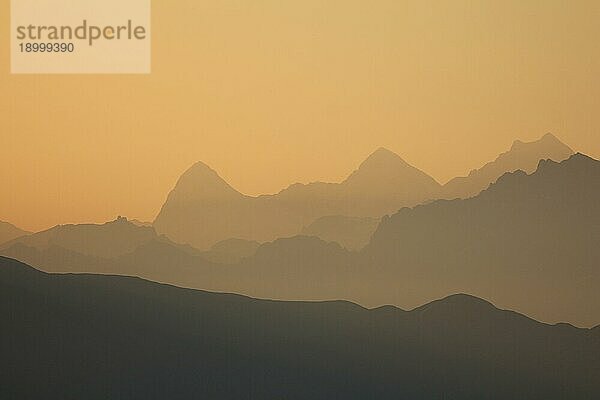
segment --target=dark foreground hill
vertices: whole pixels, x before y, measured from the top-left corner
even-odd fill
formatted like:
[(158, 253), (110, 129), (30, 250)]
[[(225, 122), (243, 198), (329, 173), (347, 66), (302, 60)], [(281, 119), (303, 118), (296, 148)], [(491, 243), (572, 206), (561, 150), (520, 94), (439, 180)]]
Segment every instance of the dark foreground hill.
[(308, 303), (263, 301), (235, 295), (186, 290), (127, 277), (88, 275), (48, 275), (10, 259), (0, 257), (0, 310), (4, 319), (0, 335), (0, 399), (345, 399), (597, 399), (600, 392), (600, 337), (597, 330), (580, 329), (567, 325), (547, 326), (513, 312), (500, 310), (482, 300), (466, 295), (454, 295), (407, 312), (390, 306), (369, 310), (347, 302)]

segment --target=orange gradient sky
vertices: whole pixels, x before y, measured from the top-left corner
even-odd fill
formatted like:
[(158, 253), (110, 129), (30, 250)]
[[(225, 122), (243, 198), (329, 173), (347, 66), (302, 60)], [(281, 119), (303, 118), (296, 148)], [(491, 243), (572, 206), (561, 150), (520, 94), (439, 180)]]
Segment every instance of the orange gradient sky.
[(152, 75), (10, 75), (9, 50), (9, 0), (0, 4), (0, 218), (26, 229), (39, 230), (59, 223), (107, 221), (119, 214), (152, 221), (179, 175), (198, 159), (208, 163), (238, 190), (248, 194), (273, 193), (294, 182), (340, 181), (378, 146), (389, 148), (442, 182), (480, 166), (508, 148), (514, 139), (533, 140), (550, 131), (574, 149), (600, 158), (600, 1), (437, 1), (275, 0), (239, 1), (153, 0)]

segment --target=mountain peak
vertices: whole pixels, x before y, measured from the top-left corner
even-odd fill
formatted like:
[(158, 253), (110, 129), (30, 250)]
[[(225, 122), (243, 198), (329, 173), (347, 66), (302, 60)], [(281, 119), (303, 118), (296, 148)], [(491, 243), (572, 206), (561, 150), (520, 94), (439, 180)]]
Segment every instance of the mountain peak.
[(510, 150), (512, 151), (519, 148), (520, 147), (524, 146), (526, 143), (518, 139), (514, 141), (513, 142)]
[(209, 165), (201, 161), (197, 161), (185, 172), (189, 172), (192, 171), (199, 172), (204, 171), (208, 172), (210, 171), (215, 172)]
[(351, 174), (348, 180), (356, 179), (359, 176), (381, 179), (381, 177), (396, 170), (401, 170), (412, 167), (407, 163), (397, 154), (383, 147), (380, 147), (369, 155), (360, 165), (358, 169)]
[(573, 152), (573, 150), (559, 139), (558, 137), (553, 134), (549, 132), (540, 138), (537, 142), (558, 147), (567, 148), (572, 152)]
[(511, 147), (511, 151), (523, 150), (537, 148), (543, 149), (545, 151), (559, 151), (562, 153), (573, 153), (572, 149), (571, 149), (554, 135), (551, 133), (547, 133), (537, 140), (529, 142), (524, 142), (520, 140), (515, 140)]
[(415, 309), (415, 311), (423, 312), (424, 311), (430, 312), (433, 310), (445, 313), (452, 311), (463, 311), (461, 312), (488, 309), (495, 309), (495, 307), (492, 303), (475, 296), (463, 293), (456, 293), (458, 294), (453, 294), (441, 299), (433, 301)]
[(577, 152), (569, 157), (569, 158), (561, 162), (557, 162), (550, 159), (540, 159), (538, 166), (537, 171), (541, 171), (561, 164), (565, 167), (577, 168), (582, 169), (588, 166), (595, 166), (598, 164), (598, 160), (596, 160), (591, 157), (579, 152)]
[(480, 193), (507, 173), (514, 172), (520, 170), (530, 174), (537, 170), (540, 160), (550, 159), (559, 162), (568, 158), (573, 154), (573, 150), (563, 143), (552, 134), (548, 133), (537, 140), (529, 142), (515, 140), (509, 150), (501, 154), (494, 160), (475, 170), (471, 171), (467, 177), (456, 178), (448, 182), (444, 187), (442, 197), (447, 199), (472, 197)]
[(361, 164), (360, 168), (375, 164), (379, 165), (391, 163), (401, 163), (407, 166), (407, 163), (397, 154), (388, 149), (383, 147), (379, 147), (379, 148), (369, 155), (365, 161)]
[(543, 140), (547, 140), (560, 141), (555, 135), (549, 132), (548, 132), (540, 139)]
[(438, 190), (439, 184), (432, 178), (420, 170), (412, 166), (406, 162), (397, 154), (385, 148), (381, 147), (368, 156), (360, 165), (343, 183), (347, 188), (352, 188), (363, 193), (385, 192), (389, 193), (391, 188), (395, 188), (396, 191), (404, 196), (409, 189), (414, 190), (419, 187), (418, 192), (423, 198), (423, 193), (427, 193), (426, 198)]
[(185, 200), (185, 201), (198, 198), (206, 199), (213, 198), (219, 198), (225, 195), (241, 195), (237, 191), (218, 175), (218, 173), (203, 162), (199, 161), (192, 165), (179, 179), (171, 195), (177, 195), (179, 199)]

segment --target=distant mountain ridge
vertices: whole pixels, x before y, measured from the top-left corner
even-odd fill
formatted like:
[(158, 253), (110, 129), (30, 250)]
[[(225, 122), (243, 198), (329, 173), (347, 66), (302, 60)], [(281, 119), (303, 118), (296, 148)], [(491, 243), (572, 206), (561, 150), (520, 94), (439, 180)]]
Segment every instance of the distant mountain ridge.
[(88, 275), (49, 275), (0, 256), (0, 311), (5, 317), (0, 343), (11, 343), (2, 350), (0, 398), (91, 399), (126, 398), (134, 400), (207, 398), (214, 399), (262, 398), (325, 399), (436, 399), (443, 398), (511, 400), (518, 398), (553, 400), (563, 399), (594, 400), (600, 389), (600, 339), (595, 330), (580, 329), (564, 324), (549, 326), (510, 311), (500, 310), (485, 300), (466, 295), (455, 295), (406, 311), (388, 306), (369, 310), (348, 302), (282, 302), (258, 300), (237, 295), (188, 290), (127, 277)]
[(311, 224), (303, 228), (301, 232), (302, 235), (315, 236), (325, 241), (332, 241), (338, 243), (349, 250), (360, 250), (369, 242), (379, 223), (379, 218), (363, 217), (331, 216), (326, 216), (317, 219)]
[(538, 140), (531, 142), (524, 142), (516, 140), (509, 151), (501, 154), (493, 161), (488, 163), (479, 169), (472, 170), (467, 177), (458, 177), (451, 180), (442, 187), (439, 198), (447, 199), (472, 197), (478, 194), (506, 173), (521, 170), (527, 173), (531, 173), (535, 171), (540, 160), (549, 159), (558, 162), (565, 160), (574, 154), (573, 150), (549, 133)]
[(141, 244), (159, 238), (152, 227), (144, 227), (135, 225), (123, 217), (119, 217), (115, 220), (101, 225), (95, 224), (81, 224), (59, 225), (48, 230), (25, 236), (3, 244), (0, 248), (7, 248), (17, 243), (40, 249), (48, 248), (54, 245), (86, 255), (109, 258), (125, 254), (134, 250)]
[[(494, 184), (477, 196), (464, 200), (440, 200), (430, 204), (401, 210), (391, 217), (384, 218), (364, 251), (369, 261), (385, 269), (379, 273), (389, 274), (399, 266), (404, 279), (398, 289), (405, 288), (403, 305), (418, 303), (421, 298), (459, 288), (509, 305), (529, 303), (528, 312), (537, 315), (546, 315), (545, 320), (552, 320), (570, 313), (582, 324), (589, 326), (597, 324), (600, 313), (600, 302), (596, 288), (600, 283), (600, 250), (597, 245), (600, 241), (600, 162), (579, 153), (560, 163), (549, 160), (540, 161), (537, 170), (529, 175), (522, 171), (505, 174)], [(563, 298), (549, 309), (546, 292)], [(408, 287), (422, 287), (421, 293), (414, 298)]]
[(573, 154), (572, 150), (551, 134), (546, 134), (539, 140), (527, 143), (516, 140), (510, 150), (502, 154), (495, 160), (472, 172), (466, 177), (455, 178), (442, 186), (428, 175), (407, 163), (396, 154), (384, 148), (379, 148), (363, 161), (359, 167), (340, 183), (315, 182), (308, 184), (294, 184), (274, 195), (265, 195), (254, 197), (241, 194), (227, 183), (213, 170), (202, 162), (197, 163), (181, 176), (155, 220), (154, 225), (158, 232), (166, 235), (176, 242), (187, 243), (204, 250), (223, 239), (236, 238), (252, 241), (265, 242), (306, 232), (302, 230), (321, 218), (337, 216), (347, 218), (328, 219), (327, 233), (322, 238), (330, 241), (332, 232), (338, 232), (337, 238), (354, 250), (365, 244), (364, 234), (366, 225), (354, 224), (351, 229), (356, 231), (356, 238), (347, 233), (342, 234), (351, 218), (377, 218), (394, 213), (404, 207), (410, 207), (438, 199), (468, 198), (476, 195), (493, 183), (504, 173), (522, 170), (532, 173), (541, 159), (564, 160)]
[(7, 222), (0, 221), (0, 245), (4, 243), (19, 237), (27, 235), (30, 233), (15, 226)]
[(372, 154), (345, 180), (338, 184), (317, 182), (306, 185), (294, 184), (277, 194), (254, 197), (243, 195), (230, 186), (213, 170), (203, 163), (197, 163), (184, 173), (170, 194), (153, 224), (157, 231), (178, 242), (187, 243), (199, 248), (207, 248), (220, 241), (230, 238), (235, 238), (263, 242), (297, 234), (302, 228), (320, 217), (331, 215), (366, 216), (379, 216), (396, 210), (405, 205), (414, 205), (431, 198), (441, 187), (434, 179), (403, 161), (400, 157), (386, 149), (380, 148)]
[(315, 237), (300, 236), (280, 239), (260, 245), (253, 242), (237, 241), (203, 252), (165, 241), (154, 240), (143, 244), (130, 253), (104, 261), (57, 247), (38, 249), (22, 245), (1, 249), (0, 254), (19, 259), (50, 272), (96, 272), (139, 276), (161, 282), (208, 290), (241, 293), (261, 298), (305, 300), (346, 299), (368, 306), (391, 304), (411, 308), (428, 299), (442, 297), (450, 293), (466, 292), (490, 299), (503, 307), (517, 309), (546, 322), (566, 321), (581, 326), (598, 326), (600, 311), (597, 290), (600, 280), (597, 262), (600, 258), (600, 200), (600, 162), (579, 153), (562, 162), (541, 161), (537, 171), (529, 175), (521, 171), (506, 174), (482, 193), (469, 199), (441, 200), (401, 210), (392, 217), (384, 217), (367, 246), (359, 251), (350, 252), (335, 243), (328, 243)]

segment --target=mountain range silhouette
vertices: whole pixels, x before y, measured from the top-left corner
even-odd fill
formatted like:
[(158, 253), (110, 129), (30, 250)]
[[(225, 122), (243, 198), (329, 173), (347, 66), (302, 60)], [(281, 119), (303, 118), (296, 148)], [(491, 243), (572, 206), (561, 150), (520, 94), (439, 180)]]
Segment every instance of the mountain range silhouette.
[(301, 234), (308, 236), (314, 236), (329, 242), (336, 242), (349, 250), (359, 250), (367, 244), (380, 222), (379, 218), (363, 217), (351, 217), (338, 215), (336, 216), (326, 216), (318, 218), (312, 223), (302, 229)]
[[(466, 198), (477, 194), (494, 182), (504, 173), (521, 169), (532, 173), (540, 159), (551, 159), (561, 162), (574, 152), (551, 134), (547, 134), (538, 141), (527, 143), (516, 141), (508, 152), (502, 154), (494, 161), (462, 178), (457, 178), (442, 186), (430, 176), (405, 162), (399, 155), (381, 147), (373, 153), (341, 183), (326, 183), (294, 184), (274, 195), (264, 195), (256, 197), (243, 195), (232, 187), (207, 165), (201, 162), (195, 164), (181, 176), (154, 222), (155, 229), (176, 242), (185, 243), (201, 249), (206, 249), (220, 241), (233, 238), (264, 242), (298, 234), (320, 218), (335, 216), (377, 218), (394, 213), (404, 207), (412, 207), (427, 201), (443, 198)], [(357, 220), (339, 219), (329, 220), (324, 239), (343, 242), (353, 249), (365, 244), (364, 233), (366, 228), (356, 225)], [(354, 222), (351, 229), (357, 230), (357, 239), (348, 237), (348, 222)], [(331, 222), (340, 222), (338, 227)]]
[(540, 160), (549, 159), (559, 162), (568, 158), (574, 153), (572, 149), (563, 143), (549, 132), (537, 141), (529, 142), (515, 141), (510, 150), (498, 156), (496, 160), (488, 163), (479, 169), (471, 171), (467, 177), (458, 177), (451, 180), (443, 186), (441, 193), (438, 197), (443, 199), (466, 198), (475, 196), (506, 173), (521, 170), (529, 174), (535, 171)]
[(281, 302), (258, 300), (237, 295), (188, 290), (127, 277), (67, 274), (50, 276), (17, 261), (0, 257), (0, 310), (6, 319), (0, 334), (2, 352), (0, 398), (171, 399), (207, 398), (218, 399), (261, 398), (312, 399), (442, 399), (595, 399), (600, 389), (600, 329), (579, 329), (566, 324), (546, 325), (511, 311), (500, 310), (484, 300), (466, 295), (453, 295), (408, 311), (389, 306), (369, 310), (348, 302)]
[(166, 235), (175, 241), (189, 244), (202, 249), (229, 238), (237, 238), (262, 242), (299, 233), (303, 227), (320, 217), (330, 215), (367, 216), (373, 215), (378, 216), (397, 210), (401, 205), (414, 205), (430, 198), (439, 190), (439, 184), (429, 176), (404, 162), (400, 157), (385, 149), (379, 149), (371, 155), (342, 183), (336, 184), (317, 182), (306, 185), (295, 184), (277, 194), (252, 197), (244, 195), (235, 190), (204, 163), (197, 163), (182, 175), (154, 222), (157, 232)]
[(404, 208), (391, 217), (384, 217), (367, 246), (361, 250), (350, 252), (337, 244), (306, 236), (282, 238), (261, 245), (238, 240), (205, 252), (155, 238), (144, 243), (130, 253), (110, 258), (98, 258), (71, 247), (70, 251), (58, 245), (45, 248), (32, 246), (23, 240), (2, 247), (0, 253), (23, 261), (48, 272), (88, 272), (133, 275), (181, 286), (246, 294), (254, 297), (291, 300), (322, 300), (345, 299), (371, 307), (391, 303), (408, 309), (429, 300), (462, 291), (490, 299), (503, 307), (518, 310), (546, 322), (566, 321), (582, 326), (596, 326), (600, 312), (597, 290), (600, 280), (598, 269), (600, 232), (600, 162), (578, 153), (564, 162), (541, 161), (536, 171), (529, 175), (522, 171), (507, 173), (482, 193), (469, 199), (439, 200), (412, 208)]

